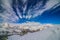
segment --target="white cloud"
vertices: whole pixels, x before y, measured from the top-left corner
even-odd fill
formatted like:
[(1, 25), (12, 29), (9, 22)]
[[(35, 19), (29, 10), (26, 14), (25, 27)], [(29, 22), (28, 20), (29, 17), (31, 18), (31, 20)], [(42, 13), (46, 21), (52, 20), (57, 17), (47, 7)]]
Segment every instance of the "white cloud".
[[(44, 9), (40, 9), (38, 8), (42, 5), (42, 1), (36, 4), (37, 5), (32, 8), (30, 8), (26, 14), (28, 14), (26, 16), (24, 15), (22, 17), (21, 13), (17, 7), (16, 6), (17, 13), (19, 16), (19, 17), (17, 16), (15, 12), (14, 12), (12, 7), (11, 6), (12, 0), (4, 0), (6, 1), (2, 0), (2, 2), (1, 6), (5, 9), (7, 9), (2, 13), (0, 13), (0, 15), (4, 20), (6, 22), (17, 22), (19, 19), (20, 16), (21, 19), (24, 18), (28, 19), (36, 17), (39, 15), (42, 15), (43, 12), (47, 10), (48, 10), (53, 7), (54, 8), (55, 8), (60, 5), (60, 4), (59, 4), (54, 7), (53, 6), (58, 3), (60, 2), (60, 1), (56, 0), (49, 0), (43, 8)], [(24, 14), (25, 12), (27, 8), (27, 4), (25, 4), (25, 7), (22, 7), (23, 11)], [(24, 0), (22, 1), (26, 2), (27, 0), (26, 1)], [(38, 9), (40, 10), (37, 10)]]
[(6, 10), (2, 13), (0, 13), (0, 16), (3, 18), (5, 22), (15, 22), (19, 19), (17, 15), (16, 17), (16, 14), (13, 10), (11, 6), (12, 0), (4, 0), (6, 1), (2, 0), (2, 4), (0, 5)]
[[(42, 1), (37, 3), (35, 6), (33, 6), (33, 8), (30, 8), (26, 14), (27, 14), (26, 16), (23, 15), (23, 16), (20, 15), (22, 18), (26, 18), (26, 19), (34, 18), (40, 15), (42, 15), (43, 12), (50, 9), (53, 7), (53, 9), (60, 5), (59, 4), (60, 4), (58, 0), (50, 0), (48, 1), (45, 6), (40, 9), (39, 8), (42, 5)], [(25, 13), (26, 8), (27, 9), (27, 4), (25, 4), (25, 7), (23, 8), (23, 13)], [(59, 4), (58, 3), (59, 3)], [(56, 4), (57, 4), (57, 5)], [(56, 6), (55, 6), (56, 5)], [(38, 9), (38, 10), (37, 9)]]
[(23, 3), (26, 3), (28, 1), (26, 0), (22, 0)]
[[(44, 9), (39, 9), (40, 6), (38, 6), (42, 3), (36, 3), (39, 5), (35, 7), (35, 9), (31, 9), (29, 13), (32, 13), (30, 12), (34, 13), (33, 16), (33, 18), (39, 16), (40, 14), (41, 16), (43, 12), (52, 8), (53, 6), (53, 9), (60, 5), (60, 2), (57, 0), (49, 0), (43, 8)], [(35, 10), (37, 7), (39, 10)], [(58, 3), (59, 3), (59, 4), (58, 5)], [(56, 4), (57, 4), (57, 5), (56, 6)], [(32, 11), (31, 12), (31, 10), (32, 10)]]

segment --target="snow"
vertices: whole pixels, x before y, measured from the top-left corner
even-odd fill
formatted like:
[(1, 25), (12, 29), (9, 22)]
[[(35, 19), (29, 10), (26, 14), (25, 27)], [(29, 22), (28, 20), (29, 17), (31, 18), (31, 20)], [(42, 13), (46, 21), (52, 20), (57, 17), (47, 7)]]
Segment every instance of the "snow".
[(25, 35), (22, 36), (18, 35), (13, 35), (8, 37), (8, 40), (60, 40), (60, 34), (59, 36), (60, 32), (60, 27), (58, 26), (54, 26), (54, 27), (46, 29), (46, 30), (39, 31), (37, 32), (29, 33)]

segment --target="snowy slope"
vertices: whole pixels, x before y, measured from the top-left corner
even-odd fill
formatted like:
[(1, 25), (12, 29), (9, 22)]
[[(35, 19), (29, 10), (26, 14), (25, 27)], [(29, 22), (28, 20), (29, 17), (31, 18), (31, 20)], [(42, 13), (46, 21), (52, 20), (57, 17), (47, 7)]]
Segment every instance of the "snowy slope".
[(23, 36), (16, 35), (10, 36), (9, 35), (8, 40), (60, 40), (60, 27), (58, 26), (54, 26), (53, 28), (49, 28), (45, 30), (32, 33), (29, 33)]

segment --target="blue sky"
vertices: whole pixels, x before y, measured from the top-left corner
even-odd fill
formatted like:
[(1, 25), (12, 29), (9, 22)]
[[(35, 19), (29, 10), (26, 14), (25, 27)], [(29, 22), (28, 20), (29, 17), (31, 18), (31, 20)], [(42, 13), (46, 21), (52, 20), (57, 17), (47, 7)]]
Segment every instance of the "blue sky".
[(38, 16), (30, 20), (33, 21), (31, 20), (38, 22), (45, 23), (49, 23), (60, 24), (60, 6), (56, 8), (55, 9), (46, 11), (40, 16)]
[[(30, 19), (25, 19), (24, 18), (19, 20), (19, 22), (26, 22), (27, 21), (33, 22), (34, 21), (34, 22), (40, 22), (40, 23), (53, 23), (53, 24), (60, 24), (60, 5), (55, 8), (54, 8), (56, 5), (53, 6), (52, 8), (50, 8), (50, 9), (43, 12), (42, 15), (39, 15), (39, 16)], [(60, 3), (59, 3), (60, 4)], [(58, 5), (58, 4), (57, 5)], [(53, 8), (54, 8), (54, 9)], [(21, 21), (20, 21), (21, 20)]]
[[(0, 4), (1, 4), (0, 7), (1, 7), (0, 10), (0, 22), (7, 22), (11, 23), (9, 22), (16, 23), (23, 23), (28, 21), (29, 22), (33, 22), (46, 23), (59, 24), (60, 24), (60, 1), (58, 0), (29, 0), (31, 1), (27, 0), (26, 1), (22, 0), (16, 0), (18, 1), (14, 0), (10, 0), (12, 1), (7, 0), (3, 1), (3, 0), (2, 1)], [(5, 10), (5, 11), (4, 12), (4, 10)]]

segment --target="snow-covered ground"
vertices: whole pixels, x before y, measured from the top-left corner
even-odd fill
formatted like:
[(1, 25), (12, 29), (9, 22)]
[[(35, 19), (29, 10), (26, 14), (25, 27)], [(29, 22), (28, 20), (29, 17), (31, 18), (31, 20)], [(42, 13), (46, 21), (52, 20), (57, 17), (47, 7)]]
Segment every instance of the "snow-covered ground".
[[(0, 24), (1, 28), (0, 28), (0, 31), (10, 31), (10, 32), (16, 32), (19, 33), (21, 31), (21, 32), (23, 33), (23, 35), (21, 36), (21, 34), (20, 35), (15, 34), (11, 36), (8, 36), (8, 40), (60, 40), (60, 24), (42, 24), (37, 22), (26, 22), (26, 23), (22, 23), (22, 24), (9, 24), (9, 23)], [(27, 31), (27, 33), (25, 33), (25, 35), (24, 35), (24, 32), (26, 32)], [(26, 29), (29, 29), (29, 31), (27, 31)], [(6, 29), (6, 30), (3, 30), (3, 29)], [(23, 32), (22, 32), (22, 29), (23, 29)], [(2, 27), (3, 29), (1, 30)], [(32, 33), (31, 31), (33, 31)], [(38, 29), (39, 29), (39, 30)], [(18, 31), (19, 30), (19, 31)], [(38, 30), (38, 31), (37, 30)]]
[[(26, 22), (26, 23), (22, 23), (22, 24), (14, 24), (14, 23), (12, 24), (11, 23), (4, 23), (1, 25), (2, 26), (2, 28), (4, 28), (4, 29), (1, 29), (1, 32), (4, 31), (6, 33), (6, 31), (13, 34), (17, 33), (17, 34), (23, 35), (21, 33), (25, 34), (25, 33), (28, 33), (28, 32), (37, 32), (38, 31), (44, 30), (54, 26), (53, 24), (42, 24), (37, 22)], [(5, 30), (4, 30), (5, 29)], [(8, 33), (7, 33), (8, 34)]]
[(41, 31), (30, 33), (27, 34), (22, 36), (18, 35), (13, 35), (8, 37), (8, 40), (60, 40), (60, 29), (59, 25), (55, 25), (54, 27), (46, 29)]

